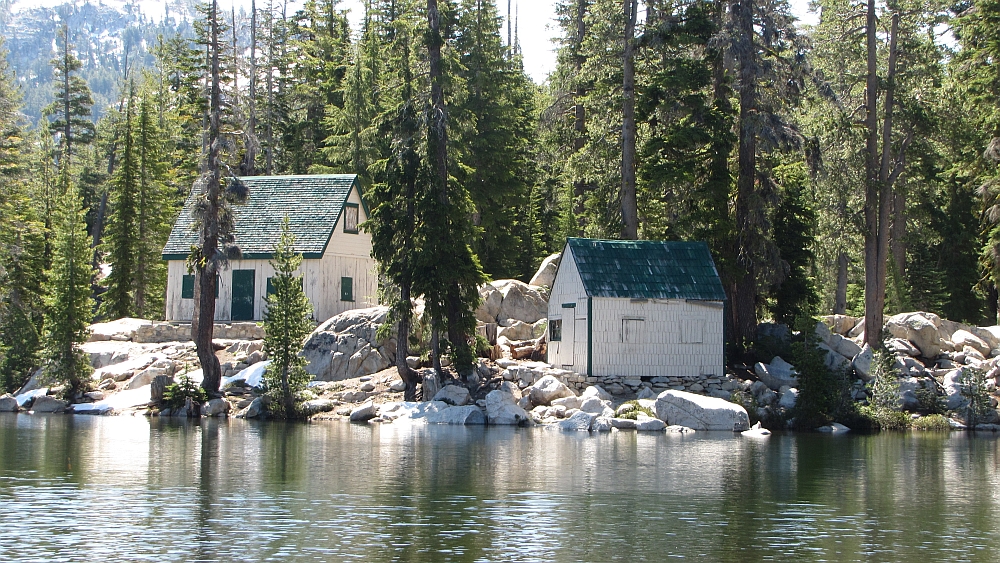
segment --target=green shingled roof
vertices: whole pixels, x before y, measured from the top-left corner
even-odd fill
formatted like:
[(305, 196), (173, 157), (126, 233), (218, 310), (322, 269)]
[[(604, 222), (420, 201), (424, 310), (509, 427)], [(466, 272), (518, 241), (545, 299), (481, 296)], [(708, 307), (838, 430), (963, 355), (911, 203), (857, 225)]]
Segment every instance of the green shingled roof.
[[(352, 188), (358, 186), (357, 174), (325, 175), (256, 176), (239, 178), (250, 189), (247, 203), (232, 206), (236, 231), (235, 239), (245, 258), (270, 259), (280, 235), (280, 226), (284, 216), (288, 215), (291, 230), (296, 237), (295, 250), (307, 258), (321, 258), (325, 250)], [(186, 259), (192, 246), (198, 243), (198, 234), (193, 227), (193, 209), (196, 194), (192, 191), (174, 225), (162, 255), (165, 260)]]
[(595, 297), (684, 299), (721, 301), (725, 300), (725, 294), (708, 246), (705, 242), (642, 241), (569, 238), (567, 244), (573, 256), (588, 296)]

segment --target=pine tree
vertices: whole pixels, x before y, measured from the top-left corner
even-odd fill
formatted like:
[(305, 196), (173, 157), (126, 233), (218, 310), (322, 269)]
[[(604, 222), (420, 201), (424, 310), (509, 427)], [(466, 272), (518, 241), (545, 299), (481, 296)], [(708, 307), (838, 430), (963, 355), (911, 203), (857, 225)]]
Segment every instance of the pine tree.
[(162, 313), (166, 282), (166, 267), (159, 254), (168, 237), (177, 204), (166, 181), (168, 170), (164, 155), (165, 138), (156, 118), (153, 97), (147, 87), (140, 95), (135, 133), (139, 174), (138, 180), (136, 229), (137, 237), (135, 267), (133, 278), (134, 314), (141, 318), (154, 318)]
[(271, 280), (274, 292), (266, 297), (267, 306), (263, 321), (266, 334), (264, 348), (271, 362), (266, 369), (264, 379), (270, 395), (280, 408), (271, 410), (279, 413), (285, 418), (294, 418), (296, 414), (294, 401), (296, 394), (304, 389), (311, 378), (304, 368), (308, 361), (300, 355), (304, 340), (314, 328), (311, 319), (312, 307), (302, 288), (302, 275), (294, 275), (303, 258), (294, 252), (295, 238), (290, 229), (287, 215), (282, 222), (280, 239), (274, 250), (274, 257), (271, 263), (275, 273)]
[(88, 84), (77, 74), (83, 65), (73, 52), (73, 47), (69, 42), (68, 27), (65, 23), (60, 29), (56, 39), (58, 57), (50, 61), (55, 71), (55, 89), (53, 102), (44, 110), (44, 114), (51, 117), (51, 129), (61, 134), (59, 141), (61, 158), (65, 160), (65, 165), (69, 165), (72, 158), (82, 147), (90, 143), (95, 135), (95, 128), (90, 118), (93, 101)]
[(810, 205), (810, 195), (807, 191), (808, 179), (804, 165), (799, 163), (776, 167), (774, 172), (782, 189), (781, 200), (775, 214), (773, 235), (780, 253), (784, 274), (781, 283), (772, 290), (773, 300), (770, 309), (775, 320), (791, 327), (798, 318), (814, 316), (818, 303), (818, 297), (812, 278), (814, 235), (817, 215)]
[(64, 179), (60, 182), (69, 188), (61, 196), (53, 217), (52, 266), (46, 271), (45, 292), (44, 357), (46, 377), (67, 384), (65, 396), (72, 400), (87, 388), (91, 371), (89, 359), (79, 347), (86, 339), (94, 304), (91, 295), (91, 282), (94, 272), (92, 267), (90, 242), (86, 232), (85, 215), (80, 197), (70, 180)]
[(99, 316), (111, 319), (117, 319), (130, 316), (134, 309), (134, 290), (133, 277), (136, 270), (137, 248), (139, 241), (136, 222), (138, 212), (136, 199), (140, 175), (135, 135), (135, 111), (136, 99), (134, 87), (130, 85), (126, 98), (124, 111), (121, 115), (117, 124), (118, 149), (116, 158), (117, 164), (109, 186), (110, 214), (103, 246), (112, 269), (106, 280), (107, 290), (104, 294), (99, 310)]

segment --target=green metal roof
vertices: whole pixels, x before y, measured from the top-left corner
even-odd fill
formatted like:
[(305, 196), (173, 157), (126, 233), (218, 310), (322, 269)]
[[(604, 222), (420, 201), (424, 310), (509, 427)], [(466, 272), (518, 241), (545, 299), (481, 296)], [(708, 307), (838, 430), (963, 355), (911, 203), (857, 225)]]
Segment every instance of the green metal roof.
[(684, 299), (715, 301), (725, 301), (725, 293), (708, 246), (704, 242), (606, 240), (569, 238), (567, 242), (588, 295), (594, 297)]
[[(290, 227), (296, 238), (295, 250), (307, 258), (321, 258), (352, 190), (355, 186), (361, 195), (357, 174), (332, 174), (325, 175), (252, 176), (239, 178), (249, 189), (249, 199), (243, 204), (234, 205), (235, 240), (245, 258), (270, 259), (280, 236), (280, 226), (285, 216), (289, 217)], [(196, 195), (193, 189), (171, 231), (162, 254), (164, 260), (186, 259), (192, 246), (198, 244), (198, 233), (194, 230), (193, 211)]]

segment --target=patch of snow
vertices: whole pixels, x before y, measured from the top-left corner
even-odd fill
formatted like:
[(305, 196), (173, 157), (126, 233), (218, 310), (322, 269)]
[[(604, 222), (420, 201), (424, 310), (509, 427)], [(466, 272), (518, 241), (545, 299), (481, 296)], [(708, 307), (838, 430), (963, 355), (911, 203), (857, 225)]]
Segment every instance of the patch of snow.
[(16, 398), (19, 407), (24, 407), (27, 402), (37, 397), (46, 395), (48, 392), (48, 387), (44, 388), (41, 388), (26, 392), (16, 396)]
[(259, 387), (263, 381), (263, 376), (267, 366), (270, 364), (271, 360), (266, 360), (254, 364), (232, 376), (221, 379), (220, 389), (224, 389), (230, 386), (237, 381), (244, 381), (248, 387)]

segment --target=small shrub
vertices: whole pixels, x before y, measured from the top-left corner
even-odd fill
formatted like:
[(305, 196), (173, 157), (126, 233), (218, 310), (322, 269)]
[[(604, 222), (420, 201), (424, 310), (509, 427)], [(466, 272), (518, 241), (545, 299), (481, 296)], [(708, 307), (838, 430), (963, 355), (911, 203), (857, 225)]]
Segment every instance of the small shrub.
[(910, 416), (905, 412), (889, 409), (878, 408), (873, 405), (860, 406), (858, 410), (861, 416), (870, 420), (873, 425), (872, 430), (904, 430), (910, 427)]
[(937, 393), (934, 388), (921, 388), (916, 391), (916, 395), (919, 405), (917, 411), (925, 416), (934, 415), (943, 415), (946, 411), (946, 403), (943, 397)]
[(931, 431), (949, 431), (951, 427), (948, 419), (944, 416), (940, 414), (932, 414), (930, 415), (921, 417), (912, 421), (911, 426), (914, 430)]
[(874, 351), (872, 363), (871, 374), (873, 380), (871, 384), (870, 403), (876, 411), (896, 410), (900, 407), (899, 398), (899, 385), (897, 373), (892, 365), (894, 358), (883, 349)]
[(623, 406), (627, 404), (634, 407), (630, 410), (620, 415), (615, 415), (619, 418), (634, 420), (637, 420), (639, 414), (641, 413), (653, 418), (656, 417), (655, 413), (650, 409), (639, 404), (637, 400), (633, 400), (623, 403)]
[(477, 357), (484, 358), (490, 358), (492, 347), (484, 336), (477, 334), (475, 338), (475, 353)]
[(986, 375), (983, 370), (972, 368), (963, 368), (963, 384), (961, 388), (961, 392), (968, 402), (966, 409), (966, 424), (971, 427), (983, 420), (988, 412), (992, 409), (989, 390), (986, 385)]
[(204, 389), (190, 379), (185, 368), (185, 372), (181, 376), (179, 382), (166, 386), (163, 395), (163, 404), (172, 409), (178, 409), (182, 407), (186, 404), (188, 398), (191, 398), (193, 402), (204, 403), (208, 398)]
[(802, 317), (794, 324), (800, 339), (791, 345), (791, 362), (799, 372), (799, 395), (793, 415), (799, 428), (810, 429), (825, 425), (840, 417), (852, 407), (853, 401), (850, 395), (850, 381), (846, 374), (846, 370), (830, 370), (826, 364), (826, 352), (818, 347), (819, 342), (815, 332), (816, 320), (809, 317)]

